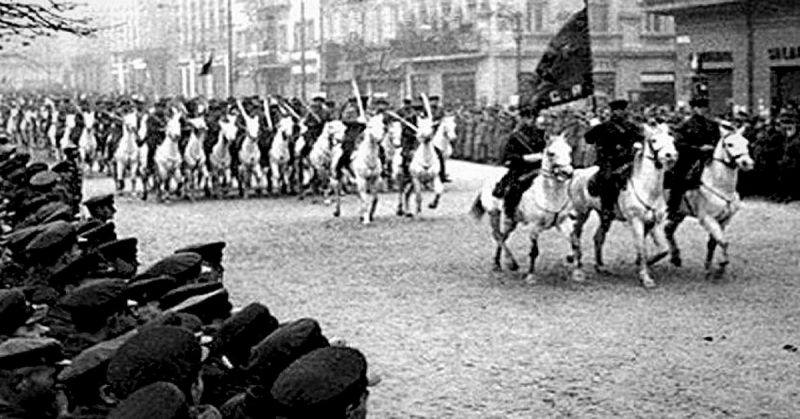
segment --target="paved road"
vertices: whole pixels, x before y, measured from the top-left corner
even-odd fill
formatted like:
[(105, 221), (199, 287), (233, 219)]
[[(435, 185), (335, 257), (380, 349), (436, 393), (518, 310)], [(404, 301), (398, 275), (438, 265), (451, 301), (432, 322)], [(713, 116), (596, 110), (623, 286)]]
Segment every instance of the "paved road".
[[(681, 270), (659, 265), (654, 272), (660, 287), (649, 292), (636, 285), (629, 234), (618, 225), (611, 231), (607, 256), (615, 275), (594, 278), (580, 287), (563, 281), (561, 261), (569, 246), (554, 232), (543, 235), (540, 269), (549, 279), (536, 286), (523, 285), (520, 274), (490, 274), (492, 248), (486, 223), (477, 224), (465, 214), (482, 180), (500, 173), (497, 168), (453, 161), (451, 169), (454, 178), (439, 210), (425, 212), (422, 219), (400, 219), (394, 216), (395, 196), (382, 195), (376, 223), (365, 228), (357, 223), (356, 197), (347, 197), (342, 219), (332, 219), (330, 207), (289, 198), (159, 204), (119, 199), (118, 228), (120, 235), (140, 237), (140, 259), (145, 266), (180, 246), (193, 242), (222, 239), (229, 243), (225, 254), (226, 282), (237, 302), (263, 301), (281, 320), (317, 317), (327, 335), (343, 337), (367, 354), (371, 369), (381, 374), (385, 380), (371, 392), (370, 407), (373, 418), (691, 417), (795, 417), (800, 410), (800, 353), (791, 350), (800, 345), (800, 262), (798, 258), (800, 218), (798, 207), (749, 202), (731, 225), (732, 261), (728, 278), (717, 282), (704, 282), (701, 262), (706, 240), (696, 223), (688, 223), (679, 234), (684, 247), (685, 265)], [(108, 179), (87, 181), (88, 194), (114, 188)], [(527, 253), (527, 237), (520, 233), (512, 239), (512, 247), (522, 256)]]

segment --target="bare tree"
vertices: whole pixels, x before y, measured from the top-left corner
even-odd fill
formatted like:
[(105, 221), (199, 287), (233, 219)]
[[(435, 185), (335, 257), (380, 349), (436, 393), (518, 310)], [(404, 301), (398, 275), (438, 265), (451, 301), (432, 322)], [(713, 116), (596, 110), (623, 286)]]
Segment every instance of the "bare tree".
[(38, 37), (51, 36), (60, 33), (67, 33), (82, 36), (91, 35), (98, 29), (91, 24), (90, 19), (72, 16), (72, 12), (81, 5), (75, 2), (62, 0), (0, 0), (0, 49), (8, 42), (19, 42), (24, 46), (30, 45), (30, 41)]

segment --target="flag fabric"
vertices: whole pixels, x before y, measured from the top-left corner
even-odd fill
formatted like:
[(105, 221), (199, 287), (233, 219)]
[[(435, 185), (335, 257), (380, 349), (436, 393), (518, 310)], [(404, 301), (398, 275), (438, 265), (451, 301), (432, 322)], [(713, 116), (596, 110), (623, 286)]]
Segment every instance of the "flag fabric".
[(588, 19), (588, 9), (584, 1), (582, 9), (571, 16), (551, 40), (537, 67), (536, 72), (528, 77), (521, 77), (520, 83), (520, 104), (535, 105), (539, 110), (585, 98), (593, 95), (594, 89), (592, 74), (592, 58)]
[(214, 57), (212, 52), (207, 62), (202, 65), (201, 70), (199, 74), (201, 76), (206, 76), (210, 74), (211, 74), (211, 70)]

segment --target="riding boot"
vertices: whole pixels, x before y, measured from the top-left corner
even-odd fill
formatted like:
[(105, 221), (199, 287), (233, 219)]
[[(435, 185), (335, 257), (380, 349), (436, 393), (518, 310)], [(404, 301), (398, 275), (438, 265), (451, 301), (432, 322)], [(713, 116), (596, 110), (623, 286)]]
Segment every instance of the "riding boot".
[(619, 195), (619, 190), (616, 185), (607, 184), (603, 191), (600, 193), (601, 209), (601, 219), (612, 219), (616, 217), (616, 206)]
[(684, 185), (680, 185), (676, 183), (670, 191), (669, 198), (667, 202), (667, 217), (672, 220), (674, 220), (680, 217), (679, 213), (681, 204), (685, 191)]
[(521, 186), (519, 182), (512, 182), (508, 187), (504, 199), (504, 206), (505, 214), (509, 219), (513, 219), (515, 213), (525, 189)]
[(507, 191), (515, 178), (518, 176), (509, 169), (504, 175), (497, 183), (494, 188), (492, 194), (496, 198), (502, 198), (506, 195)]
[(440, 174), (439, 172), (441, 182), (444, 183), (450, 182), (446, 174), (445, 165), (445, 160), (443, 154), (443, 152), (439, 149), (435, 147), (434, 148), (434, 149), (437, 155), (440, 165)]

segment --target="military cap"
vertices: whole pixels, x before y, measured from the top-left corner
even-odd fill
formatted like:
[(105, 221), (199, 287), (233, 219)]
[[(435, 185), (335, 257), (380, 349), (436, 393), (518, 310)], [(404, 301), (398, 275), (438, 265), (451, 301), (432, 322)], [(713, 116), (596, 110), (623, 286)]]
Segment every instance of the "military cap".
[(42, 219), (42, 223), (48, 223), (58, 221), (71, 221), (74, 217), (73, 210), (69, 205), (61, 203), (61, 205), (54, 206), (48, 213), (44, 214), (44, 218)]
[(171, 308), (192, 297), (207, 294), (222, 289), (224, 285), (220, 282), (212, 282), (208, 283), (195, 283), (182, 285), (172, 289), (165, 293), (159, 300), (159, 307), (163, 310)]
[(127, 286), (125, 280), (119, 279), (96, 279), (88, 282), (74, 289), (60, 300), (60, 305), (71, 314), (73, 322), (80, 328), (95, 326), (104, 324), (107, 317), (127, 308), (127, 301), (125, 297), (125, 293)]
[(18, 253), (24, 250), (31, 241), (40, 233), (46, 229), (49, 225), (41, 225), (40, 224), (26, 227), (15, 230), (9, 233), (2, 238), (5, 246), (14, 253)]
[(694, 97), (689, 101), (689, 105), (692, 107), (701, 108), (705, 108), (709, 107), (709, 99), (705, 97)]
[(14, 333), (16, 329), (25, 324), (30, 315), (25, 295), (20, 289), (2, 289), (0, 292), (0, 336), (4, 335), (8, 336)]
[(173, 326), (158, 326), (142, 330), (122, 345), (113, 356), (107, 369), (107, 381), (113, 394), (120, 399), (125, 398), (142, 387), (160, 381), (172, 382), (186, 395), (190, 394), (191, 386), (196, 380), (200, 371), (202, 351), (199, 343), (193, 334), (185, 329)]
[(148, 268), (141, 274), (137, 276), (137, 279), (150, 278), (165, 275), (174, 277), (179, 283), (184, 284), (191, 282), (201, 274), (202, 257), (196, 253), (184, 252), (165, 257)]
[(63, 359), (63, 352), (62, 347), (58, 340), (50, 338), (12, 338), (0, 343), (0, 369), (6, 370), (44, 365), (51, 365)]
[(143, 330), (154, 327), (165, 326), (173, 326), (185, 329), (196, 335), (198, 333), (202, 332), (203, 326), (202, 320), (197, 316), (187, 313), (165, 312), (139, 328)]
[(372, 102), (376, 105), (384, 105), (388, 106), (389, 104), (388, 100), (384, 98), (377, 98)]
[[(113, 260), (117, 258), (121, 259), (125, 261), (136, 262), (138, 254), (138, 239), (134, 237), (129, 238), (113, 240), (99, 245), (96, 250), (101, 256), (109, 260)], [(161, 275), (155, 275), (154, 277), (163, 276)]]
[(439, 101), (441, 99), (440, 96), (436, 95), (432, 95), (428, 97), (429, 101)]
[(70, 152), (70, 153), (79, 151), (78, 150), (78, 146), (72, 143), (67, 143), (63, 148), (63, 150), (65, 153)]
[(223, 251), (226, 246), (226, 242), (222, 241), (190, 245), (175, 251), (174, 254), (183, 253), (195, 253), (201, 256), (203, 260), (213, 265), (220, 265), (223, 255)]
[(27, 174), (29, 178), (38, 173), (44, 171), (48, 170), (48, 167), (46, 163), (42, 162), (32, 162), (34, 163), (29, 163), (25, 169)]
[(115, 242), (117, 239), (115, 228), (115, 224), (112, 222), (104, 223), (100, 222), (100, 224), (88, 230), (78, 233), (79, 237), (83, 238), (91, 245), (96, 246), (100, 246), (104, 244)]
[(252, 348), (249, 362), (246, 371), (262, 385), (270, 386), (281, 371), (298, 358), (316, 349), (329, 346), (329, 342), (322, 334), (321, 327), (316, 320), (305, 318), (287, 324), (280, 327)]
[(324, 94), (317, 94), (312, 98), (312, 102), (323, 104), (326, 102), (326, 98)]
[(58, 381), (67, 383), (83, 381), (85, 377), (90, 376), (101, 375), (104, 382), (106, 370), (111, 359), (119, 348), (128, 340), (139, 332), (136, 329), (115, 338), (100, 342), (84, 350), (72, 359), (69, 365), (64, 368), (58, 375)]
[(62, 174), (68, 173), (71, 169), (71, 164), (67, 161), (62, 161), (52, 166), (50, 170), (51, 171), (55, 173)]
[(86, 200), (83, 204), (88, 208), (92, 208), (100, 206), (114, 205), (114, 194), (106, 194), (92, 197)]
[(251, 348), (257, 344), (278, 328), (278, 320), (272, 315), (267, 307), (258, 303), (252, 303), (247, 306), (229, 318), (223, 323), (210, 347), (213, 353), (224, 355), (236, 366), (246, 366)]
[(76, 243), (76, 235), (74, 229), (71, 224), (65, 221), (57, 221), (50, 224), (30, 241), (25, 249), (29, 256), (47, 255), (52, 259), (61, 255), (61, 253)]
[(210, 324), (215, 320), (229, 318), (232, 307), (227, 290), (223, 288), (205, 294), (192, 296), (168, 310), (172, 312), (181, 312), (195, 315), (201, 319), (204, 324)]
[(335, 108), (337, 104), (336, 103), (335, 101), (331, 100), (326, 100), (325, 103), (326, 106), (330, 108)]
[(41, 190), (46, 189), (52, 187), (55, 183), (59, 181), (59, 177), (55, 172), (51, 171), (43, 171), (37, 173), (30, 178), (29, 184), (33, 187)]
[(119, 404), (110, 414), (107, 419), (191, 419), (186, 395), (176, 386), (170, 382), (159, 381), (140, 388)]
[(280, 373), (271, 389), (271, 395), (275, 403), (276, 414), (290, 419), (320, 417), (338, 417), (344, 414), (347, 407), (357, 403), (367, 387), (367, 361), (363, 354), (356, 349), (345, 347), (328, 347), (315, 350), (299, 358)]
[(629, 103), (627, 100), (621, 99), (616, 99), (618, 100), (610, 101), (609, 106), (610, 110), (615, 111), (620, 110), (618, 111), (626, 110), (628, 107)]
[(167, 276), (159, 276), (161, 277), (150, 278), (130, 283), (127, 288), (126, 294), (128, 299), (133, 300), (141, 304), (159, 300), (163, 295), (177, 287), (178, 283), (173, 277)]
[(87, 252), (82, 254), (67, 264), (57, 270), (48, 278), (48, 282), (52, 287), (63, 290), (69, 285), (79, 284), (91, 274), (96, 273), (99, 268), (103, 258), (95, 252)]

